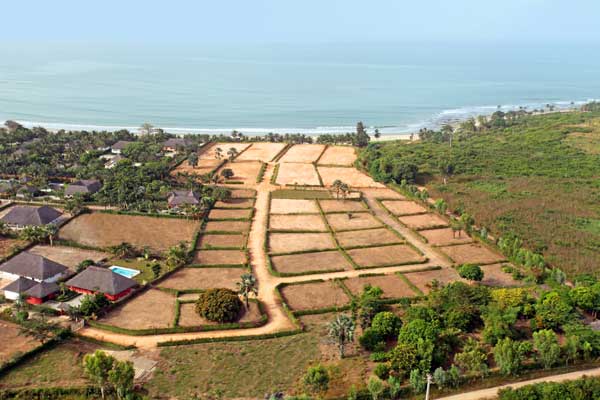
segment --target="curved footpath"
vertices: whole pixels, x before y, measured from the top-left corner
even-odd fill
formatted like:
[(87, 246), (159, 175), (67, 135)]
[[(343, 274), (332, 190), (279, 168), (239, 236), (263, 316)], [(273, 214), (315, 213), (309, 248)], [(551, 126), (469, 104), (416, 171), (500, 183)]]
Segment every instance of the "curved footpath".
[[(270, 274), (267, 264), (267, 255), (264, 249), (264, 239), (266, 235), (269, 205), (269, 193), (279, 188), (270, 184), (271, 177), (274, 171), (274, 163), (268, 163), (262, 182), (254, 187), (257, 191), (254, 216), (249, 235), (248, 247), (251, 266), (254, 274), (259, 284), (259, 291), (258, 298), (263, 304), (269, 320), (265, 325), (255, 328), (169, 334), (164, 334), (137, 336), (115, 333), (92, 327), (83, 328), (78, 333), (85, 336), (126, 346), (135, 346), (139, 348), (153, 348), (163, 342), (198, 339), (265, 335), (293, 329), (296, 328), (284, 311), (275, 291), (275, 287), (281, 283), (299, 282), (316, 279), (330, 280), (335, 278), (356, 277), (368, 271), (362, 270), (355, 270), (290, 277), (276, 277)], [(437, 252), (423, 241), (413, 232), (399, 223), (387, 213), (376, 200), (376, 195), (368, 190), (364, 197), (368, 205), (377, 217), (404, 236), (406, 240), (423, 252), (428, 259), (428, 263), (416, 264), (412, 268), (408, 265), (393, 267), (370, 268), (367, 273), (378, 273), (391, 274), (409, 269), (424, 269), (433, 266), (448, 266), (449, 262)]]

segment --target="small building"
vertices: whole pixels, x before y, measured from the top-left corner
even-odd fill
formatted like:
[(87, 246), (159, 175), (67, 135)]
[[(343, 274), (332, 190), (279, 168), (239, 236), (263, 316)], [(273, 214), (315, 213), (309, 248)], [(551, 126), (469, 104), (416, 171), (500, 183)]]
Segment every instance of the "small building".
[(30, 279), (20, 277), (2, 288), (4, 295), (6, 299), (15, 301), (19, 299), (20, 295), (24, 293), (38, 284), (39, 283)]
[(128, 141), (120, 140), (111, 146), (111, 152), (114, 154), (121, 154), (124, 149), (129, 145), (135, 142), (129, 141)]
[(39, 188), (35, 186), (29, 184), (25, 184), (25, 185), (20, 186), (17, 191), (16, 196), (18, 198), (24, 198), (22, 199), (32, 198), (39, 194), (40, 192)]
[(101, 189), (102, 185), (99, 180), (78, 180), (68, 185), (65, 190), (65, 197), (72, 197), (77, 194), (86, 195), (91, 195), (97, 192)]
[(189, 141), (187, 139), (181, 138), (171, 138), (162, 143), (163, 144), (162, 150), (165, 152), (177, 152), (177, 151), (186, 147), (189, 145)]
[(49, 206), (13, 206), (0, 220), (4, 222), (11, 227), (17, 229), (21, 229), (26, 226), (43, 226), (57, 221), (62, 216), (61, 212)]
[(167, 200), (169, 208), (175, 208), (186, 205), (196, 205), (200, 204), (200, 198), (198, 194), (192, 190), (175, 190), (170, 193)]
[(30, 304), (38, 305), (43, 303), (56, 297), (56, 295), (59, 291), (59, 287), (57, 283), (53, 282), (39, 282), (29, 289), (24, 292), (24, 294), (26, 297), (26, 301)]
[(102, 293), (111, 301), (115, 301), (129, 294), (138, 283), (131, 279), (116, 273), (109, 269), (95, 266), (90, 266), (65, 283), (70, 290), (84, 294), (89, 294)]
[(0, 266), (0, 273), (5, 279), (16, 280), (19, 278), (26, 278), (38, 282), (55, 282), (68, 275), (69, 269), (65, 266), (41, 256), (25, 251), (11, 258)]

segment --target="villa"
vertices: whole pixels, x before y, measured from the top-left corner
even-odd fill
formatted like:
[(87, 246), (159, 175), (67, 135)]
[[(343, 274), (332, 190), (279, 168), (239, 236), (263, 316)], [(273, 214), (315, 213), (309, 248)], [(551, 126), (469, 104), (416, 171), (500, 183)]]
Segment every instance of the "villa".
[(179, 149), (184, 148), (189, 145), (189, 141), (183, 138), (170, 138), (163, 143), (163, 148), (161, 149), (165, 152), (177, 152)]
[(136, 281), (114, 272), (109, 269), (94, 266), (90, 266), (65, 283), (70, 290), (84, 294), (89, 294), (102, 293), (111, 301), (115, 301), (128, 295), (133, 289), (137, 285)]
[(15, 229), (21, 229), (27, 226), (42, 226), (57, 222), (62, 215), (60, 211), (48, 206), (42, 206), (38, 207), (30, 206), (13, 206), (0, 220), (0, 221), (4, 222), (9, 226)]
[(65, 266), (41, 256), (25, 251), (11, 258), (0, 266), (0, 274), (4, 279), (15, 280), (19, 278), (26, 278), (38, 282), (55, 282), (62, 278), (66, 277), (69, 273), (69, 269)]
[(65, 197), (72, 197), (77, 194), (87, 195), (91, 195), (97, 192), (101, 189), (102, 185), (99, 180), (78, 180), (68, 185), (65, 191)]
[(135, 142), (129, 141), (128, 141), (120, 140), (111, 146), (111, 152), (114, 154), (121, 154), (124, 149), (129, 145)]
[(200, 198), (198, 194), (192, 190), (175, 190), (169, 194), (167, 201), (170, 208), (175, 208), (186, 205), (198, 205), (200, 202)]

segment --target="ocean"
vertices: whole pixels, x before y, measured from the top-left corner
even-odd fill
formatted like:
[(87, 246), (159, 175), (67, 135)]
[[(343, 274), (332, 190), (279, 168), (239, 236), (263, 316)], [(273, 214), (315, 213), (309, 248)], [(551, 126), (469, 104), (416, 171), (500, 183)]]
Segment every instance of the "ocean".
[(145, 121), (174, 133), (228, 133), (234, 129), (249, 135), (271, 132), (317, 134), (353, 131), (357, 121), (363, 121), (371, 130), (376, 127), (385, 135), (413, 132), (423, 127), (435, 127), (447, 121), (494, 112), (499, 106), (505, 111), (519, 107), (538, 108), (550, 103), (560, 108), (581, 104), (600, 97), (600, 45), (571, 45), (556, 43), (541, 45), (509, 44), (486, 44), (326, 43), (318, 44), (176, 45), (92, 44), (88, 43), (54, 44), (0, 44), (0, 120), (15, 119), (29, 126), (40, 125), (53, 129), (137, 129)]

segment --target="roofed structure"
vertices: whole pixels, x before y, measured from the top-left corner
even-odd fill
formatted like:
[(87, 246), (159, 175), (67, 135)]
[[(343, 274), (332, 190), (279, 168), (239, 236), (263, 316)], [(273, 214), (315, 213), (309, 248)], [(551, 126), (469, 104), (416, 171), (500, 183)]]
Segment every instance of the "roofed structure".
[(61, 277), (68, 271), (67, 267), (41, 256), (27, 252), (23, 252), (13, 257), (0, 266), (0, 271), (4, 273), (27, 278), (37, 281), (54, 281)]
[(79, 180), (69, 184), (65, 190), (65, 196), (72, 196), (76, 194), (93, 194), (97, 192), (101, 189), (102, 185), (99, 180)]
[(42, 206), (38, 207), (32, 206), (14, 206), (9, 210), (7, 214), (2, 217), (1, 220), (9, 225), (21, 227), (33, 225), (40, 226), (49, 224), (57, 220), (62, 214), (61, 212), (49, 206)]
[(85, 293), (90, 294), (99, 292), (104, 293), (108, 299), (113, 301), (128, 294), (133, 287), (137, 286), (137, 282), (131, 279), (116, 273), (109, 269), (94, 266), (90, 266), (65, 283), (70, 289), (80, 293)]
[(169, 207), (176, 207), (184, 205), (198, 205), (200, 202), (200, 197), (197, 193), (192, 190), (175, 190), (169, 194), (168, 199), (168, 203)]

